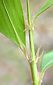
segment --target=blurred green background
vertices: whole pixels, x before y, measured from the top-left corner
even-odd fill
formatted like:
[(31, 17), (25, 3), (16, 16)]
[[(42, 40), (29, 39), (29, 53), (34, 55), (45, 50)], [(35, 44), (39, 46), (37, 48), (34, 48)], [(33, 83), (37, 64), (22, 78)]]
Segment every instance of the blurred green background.
[[(29, 65), (24, 55), (20, 49), (13, 43), (11, 41), (1, 34), (0, 35), (0, 85), (32, 85), (32, 83), (30, 69)], [(51, 8), (49, 9), (41, 15), (38, 19), (35, 24), (34, 39), (35, 46), (35, 50), (37, 50), (38, 47), (41, 47), (42, 51), (43, 49), (45, 53), (46, 52), (53, 50), (53, 8)], [(46, 0), (29, 0), (30, 2), (31, 16), (31, 20), (36, 12), (37, 12), (40, 7)], [(49, 69), (46, 71), (46, 72), (42, 82), (42, 85), (53, 85), (53, 67)], [(27, 17), (26, 10), (26, 3), (25, 1), (27, 0), (22, 0), (23, 11), (24, 13), (26, 25), (27, 23), (27, 19), (26, 15)], [(39, 72), (40, 74), (40, 71)]]

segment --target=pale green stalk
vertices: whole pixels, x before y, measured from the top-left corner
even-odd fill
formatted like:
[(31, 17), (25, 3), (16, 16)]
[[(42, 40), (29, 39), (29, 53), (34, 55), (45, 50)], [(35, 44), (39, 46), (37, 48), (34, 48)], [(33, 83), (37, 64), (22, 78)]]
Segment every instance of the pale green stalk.
[(33, 27), (31, 26), (30, 13), (29, 0), (26, 0), (27, 6), (27, 15), (28, 19), (29, 31), (29, 35), (30, 47), (31, 59), (31, 64), (29, 61), (31, 71), (32, 79), (32, 81), (33, 85), (38, 85), (38, 74), (36, 62), (35, 55), (34, 43), (33, 36), (33, 29), (32, 31)]

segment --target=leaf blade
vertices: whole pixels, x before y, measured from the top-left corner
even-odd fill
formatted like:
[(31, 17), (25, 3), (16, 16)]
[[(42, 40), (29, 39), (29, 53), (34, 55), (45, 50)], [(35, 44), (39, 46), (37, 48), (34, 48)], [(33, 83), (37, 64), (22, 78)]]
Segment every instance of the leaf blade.
[[(1, 3), (0, 8), (0, 32), (2, 33), (9, 38), (15, 42), (16, 42), (16, 44), (20, 43), (21, 44), (24, 46), (26, 42), (25, 41), (25, 35), (24, 28), (25, 30), (24, 18), (22, 9), (20, 0), (10, 0), (12, 1), (8, 0), (0, 0), (0, 5)], [(5, 21), (5, 22), (4, 23), (4, 21)]]
[(52, 52), (46, 53), (43, 57), (41, 63), (41, 71), (44, 72), (49, 68), (53, 66), (53, 50)]
[(53, 6), (53, 0), (46, 0), (44, 4), (43, 4), (35, 15), (33, 21), (37, 18), (39, 17), (37, 16), (39, 16), (45, 11), (52, 6)]

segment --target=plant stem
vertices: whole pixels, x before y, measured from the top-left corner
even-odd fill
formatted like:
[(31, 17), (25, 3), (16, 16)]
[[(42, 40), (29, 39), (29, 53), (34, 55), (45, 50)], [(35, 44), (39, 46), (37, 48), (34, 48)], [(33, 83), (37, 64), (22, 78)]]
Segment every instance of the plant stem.
[(31, 70), (32, 78), (33, 85), (38, 85), (38, 74), (36, 62), (35, 55), (34, 43), (33, 36), (33, 31), (31, 29), (29, 32), (30, 39), (29, 37), (30, 41), (30, 49), (31, 53), (30, 51), (31, 55), (31, 61), (30, 66)]
[(29, 31), (29, 39), (30, 47), (31, 59), (31, 63), (29, 62), (30, 63), (31, 73), (32, 77), (32, 81), (33, 85), (38, 85), (38, 74), (36, 62), (35, 55), (34, 43), (33, 36), (33, 28), (31, 24), (30, 15), (30, 9), (29, 4), (29, 0), (26, 0), (27, 6), (27, 15), (28, 19)]

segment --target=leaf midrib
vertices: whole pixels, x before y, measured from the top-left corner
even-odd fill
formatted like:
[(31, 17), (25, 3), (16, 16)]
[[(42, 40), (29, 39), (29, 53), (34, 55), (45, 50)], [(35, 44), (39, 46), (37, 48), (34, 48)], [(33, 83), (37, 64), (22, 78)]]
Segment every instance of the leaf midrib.
[(19, 44), (23, 46), (25, 49), (25, 45), (24, 45), (19, 37), (18, 32), (17, 34), (16, 29), (10, 16), (5, 3), (4, 0), (3, 1), (3, 5), (6, 12), (11, 25), (12, 25), (13, 30), (15, 34)]

